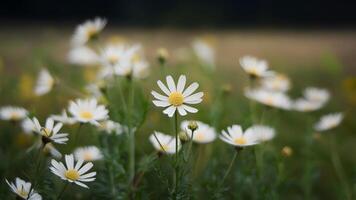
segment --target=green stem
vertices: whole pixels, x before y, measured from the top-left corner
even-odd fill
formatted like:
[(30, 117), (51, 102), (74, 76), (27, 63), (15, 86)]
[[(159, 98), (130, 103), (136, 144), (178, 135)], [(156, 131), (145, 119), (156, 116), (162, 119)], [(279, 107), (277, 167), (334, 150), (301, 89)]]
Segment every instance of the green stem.
[(129, 142), (129, 183), (133, 182), (135, 174), (135, 132), (133, 131), (132, 122), (132, 112), (134, 101), (134, 86), (132, 78), (129, 78), (129, 90), (130, 94), (129, 99), (129, 103), (127, 111), (128, 122)]
[(179, 160), (178, 144), (179, 137), (178, 134), (178, 111), (176, 111), (174, 117), (175, 135), (175, 171), (174, 175), (175, 181), (175, 185), (174, 189), (175, 199), (177, 199), (177, 196), (179, 184), (179, 169), (178, 158)]
[(60, 200), (62, 197), (69, 184), (67, 181), (64, 186), (60, 192), (57, 198), (57, 200)]
[(235, 161), (237, 157), (238, 153), (238, 151), (236, 150), (234, 155), (225, 174), (223, 177), (222, 182), (221, 180), (220, 186), (222, 186), (225, 180), (230, 172)]

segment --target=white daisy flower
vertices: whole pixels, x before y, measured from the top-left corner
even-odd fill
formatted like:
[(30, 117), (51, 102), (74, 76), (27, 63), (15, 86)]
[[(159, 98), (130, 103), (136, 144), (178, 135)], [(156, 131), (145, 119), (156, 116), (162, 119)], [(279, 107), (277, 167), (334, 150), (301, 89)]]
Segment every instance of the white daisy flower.
[(60, 123), (71, 125), (75, 123), (76, 122), (74, 118), (68, 116), (66, 110), (63, 109), (60, 115), (52, 115), (49, 117), (55, 121), (60, 122), (62, 122)]
[(51, 143), (47, 143), (44, 147), (43, 149), (44, 153), (46, 153), (53, 157), (57, 159), (59, 159), (63, 156), (62, 155)]
[(35, 130), (34, 124), (33, 123), (31, 119), (29, 118), (27, 118), (23, 120), (22, 119), (21, 126), (24, 133), (29, 134), (33, 133)]
[(93, 167), (93, 163), (90, 162), (86, 163), (83, 167), (84, 160), (80, 159), (80, 161), (79, 159), (75, 165), (74, 161), (74, 157), (72, 153), (71, 155), (65, 155), (65, 158), (66, 166), (61, 162), (57, 162), (56, 160), (52, 159), (50, 168), (51, 172), (58, 176), (63, 180), (69, 181), (71, 183), (75, 182), (74, 183), (85, 188), (90, 188), (85, 184), (82, 182), (91, 182), (95, 180), (96, 172), (86, 173), (87, 172)]
[(30, 182), (26, 182), (23, 180), (17, 177), (15, 180), (15, 183), (11, 183), (6, 179), (5, 179), (7, 184), (9, 185), (11, 189), (20, 199), (31, 200), (42, 200), (42, 197), (31, 187), (31, 183)]
[(95, 146), (88, 146), (86, 147), (82, 147), (78, 148), (74, 151), (74, 155), (76, 160), (93, 161), (100, 160), (104, 157), (103, 156), (100, 150), (100, 149)]
[(269, 90), (281, 92), (285, 92), (289, 90), (290, 88), (290, 81), (288, 77), (282, 74), (274, 74), (276, 75), (266, 77), (261, 80), (261, 84), (263, 89)]
[(290, 98), (284, 93), (280, 92), (275, 92), (262, 89), (251, 89), (247, 88), (245, 91), (245, 96), (248, 98), (268, 106), (289, 110), (292, 108), (292, 102)]
[(46, 144), (50, 142), (51, 142), (59, 144), (66, 144), (66, 143), (68, 140), (68, 133), (61, 133), (59, 132), (63, 125), (64, 124), (60, 123), (54, 124), (54, 120), (50, 118), (47, 118), (45, 126), (41, 126), (37, 118), (35, 117), (33, 117), (32, 122), (34, 127), (34, 131), (42, 136), (42, 141)]
[(98, 64), (99, 62), (99, 57), (95, 51), (90, 48), (86, 46), (77, 46), (70, 49), (70, 50), (68, 54), (68, 59), (69, 63), (82, 66), (94, 66)]
[(45, 94), (46, 94), (51, 91), (55, 84), (55, 80), (51, 75), (47, 69), (42, 69), (39, 74), (34, 90), (34, 92), (37, 96), (41, 96)]
[(325, 115), (320, 118), (319, 122), (318, 122), (314, 125), (314, 129), (317, 131), (325, 131), (336, 127), (340, 124), (344, 117), (342, 113), (333, 113), (331, 114)]
[(68, 109), (70, 113), (74, 118), (77, 121), (83, 123), (90, 123), (94, 125), (99, 126), (99, 121), (102, 121), (108, 118), (108, 112), (109, 112), (105, 107), (104, 105), (98, 105), (97, 100), (95, 99), (84, 99), (86, 100), (81, 99), (77, 99), (75, 102), (73, 101), (70, 102), (69, 109)]
[[(160, 152), (170, 154), (175, 154), (176, 152), (176, 138), (169, 135), (164, 134), (160, 132), (155, 131), (154, 133), (150, 135), (149, 139), (152, 144), (156, 150), (157, 150)], [(179, 151), (181, 147), (181, 143), (179, 139), (178, 141), (178, 151)]]
[(162, 95), (154, 91), (150, 93), (157, 99), (152, 102), (158, 107), (168, 107), (162, 112), (172, 118), (177, 109), (180, 115), (185, 116), (187, 112), (194, 113), (198, 112), (198, 109), (191, 107), (186, 104), (197, 104), (202, 102), (203, 92), (199, 92), (194, 94), (192, 94), (199, 86), (199, 84), (195, 82), (185, 89), (186, 79), (186, 75), (181, 75), (176, 86), (172, 77), (173, 76), (167, 76), (166, 78), (168, 89), (160, 80), (156, 82), (160, 88), (167, 96)]
[(320, 102), (318, 103), (324, 104), (329, 100), (330, 96), (330, 94), (328, 90), (314, 87), (309, 87), (304, 90), (304, 96), (307, 100), (315, 102)]
[(268, 141), (274, 138), (275, 136), (275, 130), (271, 127), (263, 125), (254, 125), (250, 127), (245, 131), (245, 134), (255, 134), (258, 142), (263, 142)]
[(125, 127), (119, 123), (115, 122), (111, 120), (106, 120), (102, 122), (101, 122), (99, 126), (98, 125), (98, 129), (106, 132), (110, 134), (114, 133), (118, 135), (122, 134), (125, 130), (128, 127)]
[[(190, 121), (183, 121), (181, 124), (181, 129), (186, 132), (188, 137), (191, 138), (194, 142), (201, 143), (209, 143), (215, 140), (216, 138), (216, 133), (215, 129), (207, 124), (204, 123), (199, 121), (194, 121), (197, 123), (197, 127), (198, 127), (194, 132), (194, 134), (193, 134), (192, 133), (192, 130), (188, 128)], [(192, 139), (192, 135), (193, 135), (193, 137)]]
[(251, 131), (243, 133), (241, 126), (237, 125), (232, 125), (231, 127), (227, 127), (227, 132), (224, 130), (223, 130), (221, 135), (218, 137), (225, 142), (230, 144), (234, 146), (241, 147), (249, 146), (254, 145), (259, 143), (258, 139), (258, 135), (253, 131)]
[(244, 71), (252, 77), (263, 77), (270, 76), (274, 74), (274, 72), (268, 70), (268, 63), (264, 60), (260, 60), (254, 57), (250, 56), (245, 56), (241, 58), (240, 58), (239, 62)]
[(305, 112), (314, 111), (319, 109), (323, 107), (323, 104), (319, 102), (312, 101), (302, 98), (298, 98), (300, 99), (295, 100), (293, 104), (293, 108), (298, 111)]
[(194, 52), (199, 59), (210, 68), (215, 68), (215, 49), (209, 43), (202, 39), (197, 39), (193, 41), (192, 45)]
[(92, 39), (98, 36), (99, 34), (105, 26), (107, 22), (105, 19), (99, 18), (98, 17), (93, 20), (88, 20), (82, 24), (78, 25), (72, 38), (72, 45), (75, 46), (82, 46), (84, 45)]
[(17, 121), (20, 120), (24, 119), (28, 115), (28, 111), (25, 109), (20, 107), (10, 106), (7, 106), (0, 108), (0, 119), (5, 120)]

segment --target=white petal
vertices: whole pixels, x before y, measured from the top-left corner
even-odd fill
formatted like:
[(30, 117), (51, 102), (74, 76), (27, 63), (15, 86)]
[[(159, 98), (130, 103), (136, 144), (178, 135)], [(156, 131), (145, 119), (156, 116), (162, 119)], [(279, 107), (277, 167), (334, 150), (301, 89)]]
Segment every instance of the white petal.
[(164, 96), (154, 91), (151, 91), (151, 93), (155, 98), (159, 100), (164, 101), (168, 100), (168, 97), (166, 96)]
[(176, 111), (176, 107), (172, 106), (171, 106), (167, 108), (162, 112), (168, 115), (170, 117), (172, 117), (175, 111)]
[(187, 105), (182, 105), (186, 111), (187, 111), (191, 113), (197, 113), (198, 111), (198, 109), (192, 107)]
[(157, 83), (160, 88), (166, 95), (170, 95), (170, 92), (166, 86), (159, 80), (158, 79)]
[(170, 91), (171, 92), (175, 92), (176, 90), (176, 86), (172, 77), (173, 76), (167, 76), (166, 79), (168, 87)]
[(163, 101), (153, 100), (154, 105), (158, 107), (166, 107), (172, 105), (167, 101)]
[(199, 84), (195, 82), (193, 83), (186, 89), (185, 90), (183, 93), (183, 96), (186, 97), (192, 94), (199, 86)]
[(185, 75), (181, 75), (179, 78), (177, 85), (177, 91), (181, 93), (183, 92), (185, 85), (186, 81), (186, 77)]
[(93, 163), (89, 162), (90, 163), (87, 163), (78, 171), (81, 176), (83, 174), (92, 168), (93, 167)]
[(67, 169), (73, 169), (74, 165), (74, 159), (73, 155), (65, 155), (65, 158)]
[(183, 116), (187, 115), (187, 113), (184, 108), (183, 106), (180, 106), (177, 108), (180, 115)]

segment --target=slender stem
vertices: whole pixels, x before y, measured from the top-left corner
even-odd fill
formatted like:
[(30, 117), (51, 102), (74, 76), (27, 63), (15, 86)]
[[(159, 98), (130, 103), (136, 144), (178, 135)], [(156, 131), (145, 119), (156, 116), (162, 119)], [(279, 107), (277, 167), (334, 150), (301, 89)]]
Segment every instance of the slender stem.
[(62, 197), (69, 184), (70, 183), (66, 182), (59, 194), (57, 198), (57, 200), (60, 200)]
[(134, 86), (132, 78), (130, 78), (128, 79), (129, 83), (129, 90), (130, 94), (129, 99), (129, 103), (127, 111), (128, 122), (129, 140), (129, 183), (133, 182), (135, 174), (135, 132), (133, 131), (132, 122), (132, 112), (134, 101)]
[(179, 184), (179, 166), (178, 162), (179, 157), (178, 150), (178, 139), (179, 141), (178, 132), (178, 111), (176, 111), (174, 117), (175, 135), (175, 185), (174, 189), (175, 195), (175, 199), (177, 199), (177, 195)]
[(235, 161), (237, 157), (238, 153), (238, 151), (236, 150), (232, 159), (226, 172), (224, 176), (223, 177), (222, 182), (221, 180), (220, 186), (222, 186), (226, 178), (230, 172)]
[(81, 129), (83, 125), (83, 123), (80, 123), (75, 135), (74, 144), (74, 148), (76, 146), (80, 133)]

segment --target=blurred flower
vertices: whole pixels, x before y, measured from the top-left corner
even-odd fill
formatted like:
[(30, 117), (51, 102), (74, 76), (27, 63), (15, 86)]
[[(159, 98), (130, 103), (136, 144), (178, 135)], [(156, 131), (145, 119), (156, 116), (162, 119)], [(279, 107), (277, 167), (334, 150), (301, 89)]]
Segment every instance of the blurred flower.
[(237, 125), (232, 125), (231, 127), (227, 127), (227, 132), (224, 130), (223, 130), (221, 135), (219, 136), (221, 140), (234, 146), (241, 147), (249, 146), (254, 145), (259, 143), (258, 139), (259, 136), (253, 131), (251, 131), (243, 133), (241, 126)]
[(59, 159), (63, 156), (62, 155), (51, 143), (49, 143), (45, 145), (43, 149), (43, 152), (50, 155), (51, 156), (55, 158)]
[(68, 59), (69, 63), (82, 66), (93, 66), (97, 65), (99, 61), (99, 57), (95, 51), (90, 48), (86, 46), (76, 46), (71, 49), (68, 54)]
[(262, 89), (251, 89), (247, 88), (245, 91), (245, 96), (250, 99), (254, 100), (260, 103), (264, 104), (268, 106), (289, 110), (292, 108), (292, 102), (288, 96), (284, 93), (280, 92), (275, 92)]
[(274, 138), (275, 136), (275, 130), (271, 127), (263, 125), (253, 125), (245, 131), (245, 134), (255, 135), (256, 138), (258, 142), (263, 142), (268, 141)]
[(37, 96), (41, 96), (51, 91), (54, 85), (55, 85), (55, 81), (53, 77), (51, 75), (47, 69), (42, 69), (39, 74), (34, 90), (34, 92)]
[(81, 123), (90, 123), (94, 125), (98, 126), (100, 125), (98, 121), (100, 121), (104, 120), (108, 118), (108, 113), (109, 111), (102, 105), (98, 105), (96, 99), (77, 99), (75, 102), (73, 101), (70, 102), (69, 108), (68, 110), (75, 120)]
[(214, 69), (215, 67), (215, 49), (214, 49), (212, 44), (208, 42), (210, 40), (202, 39), (197, 39), (193, 41), (192, 45), (194, 52), (196, 55), (204, 65), (205, 66), (209, 67), (209, 69)]
[(60, 122), (64, 124), (72, 125), (73, 124), (76, 122), (74, 118), (68, 116), (66, 111), (67, 110), (63, 109), (60, 115), (51, 115), (50, 118), (51, 118), (55, 121)]
[(84, 45), (91, 40), (97, 37), (102, 30), (105, 26), (107, 22), (105, 19), (99, 18), (98, 17), (93, 20), (88, 20), (86, 21), (82, 24), (78, 25), (72, 38), (72, 45), (75, 46), (80, 46)]
[(122, 126), (120, 123), (115, 122), (111, 120), (106, 120), (102, 122), (101, 122), (99, 126), (98, 125), (99, 130), (105, 131), (106, 132), (110, 134), (114, 133), (118, 135), (123, 133), (127, 127)]
[[(199, 121), (195, 121), (197, 125), (197, 129), (193, 133), (192, 129), (188, 128), (188, 127), (191, 122), (189, 121), (183, 121), (181, 124), (181, 129), (186, 132), (186, 133), (190, 140), (191, 137), (193, 141), (199, 143), (209, 143), (215, 140), (216, 138), (216, 132), (214, 128), (204, 123)], [(192, 137), (193, 135), (193, 139)]]
[(42, 200), (42, 197), (31, 187), (31, 183), (30, 182), (26, 182), (23, 180), (17, 177), (16, 176), (15, 183), (8, 183), (10, 182), (6, 179), (5, 179), (7, 184), (9, 185), (11, 189), (19, 198), (19, 199), (32, 200)]
[(83, 164), (84, 160), (80, 159), (78, 160), (76, 164), (75, 165), (73, 154), (69, 155), (65, 155), (66, 168), (62, 162), (57, 162), (56, 160), (52, 159), (50, 168), (51, 172), (58, 176), (63, 180), (65, 180), (71, 183), (73, 183), (73, 182), (78, 185), (85, 188), (90, 188), (85, 184), (81, 182), (91, 182), (95, 180), (96, 172), (86, 173), (87, 172), (93, 167), (93, 163), (90, 162), (86, 163), (83, 167)]
[(323, 104), (316, 102), (304, 99), (305, 98), (300, 98), (296, 100), (295, 99), (293, 106), (294, 109), (298, 111), (305, 112), (314, 111), (319, 109), (323, 107)]
[(23, 133), (29, 134), (33, 133), (35, 131), (35, 127), (31, 119), (29, 118), (24, 118), (26, 119), (22, 120), (21, 124), (22, 130), (25, 132)]
[(319, 121), (314, 125), (314, 129), (317, 131), (325, 131), (336, 127), (340, 124), (344, 117), (342, 113), (333, 113), (331, 114), (325, 115), (321, 117)]
[(33, 117), (32, 122), (34, 127), (34, 131), (42, 136), (42, 141), (45, 145), (46, 144), (50, 142), (61, 144), (66, 144), (66, 143), (68, 140), (68, 133), (59, 133), (60, 129), (62, 128), (63, 124), (61, 123), (54, 124), (54, 120), (50, 118), (47, 118), (46, 123), (44, 127), (41, 126), (37, 118), (35, 117)]
[(10, 106), (6, 106), (1, 108), (0, 109), (0, 119), (4, 120), (17, 121), (24, 119), (28, 114), (28, 111), (25, 109), (20, 107)]
[(158, 107), (168, 107), (162, 112), (172, 118), (177, 109), (180, 115), (185, 116), (187, 112), (194, 113), (198, 112), (198, 109), (192, 107), (185, 104), (197, 104), (202, 102), (203, 92), (199, 92), (192, 95), (192, 94), (199, 86), (199, 84), (195, 82), (190, 85), (189, 87), (184, 90), (186, 82), (186, 75), (181, 75), (176, 86), (172, 77), (173, 76), (167, 76), (166, 78), (168, 89), (160, 80), (156, 82), (160, 88), (167, 96), (164, 96), (154, 91), (150, 93), (157, 99), (152, 102)]
[(282, 148), (281, 152), (283, 156), (288, 157), (292, 156), (293, 153), (293, 149), (291, 148), (292, 147), (286, 146)]
[(240, 58), (239, 62), (244, 71), (252, 77), (263, 77), (270, 76), (274, 75), (274, 72), (268, 70), (268, 63), (264, 60), (260, 60), (254, 57), (250, 56), (245, 56), (241, 58)]
[(163, 65), (165, 63), (169, 56), (168, 50), (165, 48), (159, 48), (157, 51), (157, 58), (159, 62), (159, 63)]
[(103, 156), (101, 152), (100, 149), (95, 146), (87, 146), (85, 147), (77, 148), (74, 152), (75, 159), (77, 160), (92, 161), (100, 160), (104, 157)]
[(281, 74), (275, 74), (271, 76), (264, 77), (261, 81), (262, 88), (269, 90), (280, 92), (285, 92), (289, 90), (290, 88), (290, 82), (289, 78), (285, 75)]
[[(155, 131), (154, 133), (150, 135), (149, 139), (152, 144), (156, 150), (157, 150), (164, 153), (172, 154), (176, 153), (176, 139), (173, 137), (169, 135), (164, 134), (160, 132)], [(181, 147), (181, 143), (178, 139), (178, 151), (179, 151)]]
[(314, 87), (309, 87), (304, 90), (304, 97), (308, 100), (322, 104), (324, 104), (329, 100), (330, 96), (330, 94), (328, 90)]

